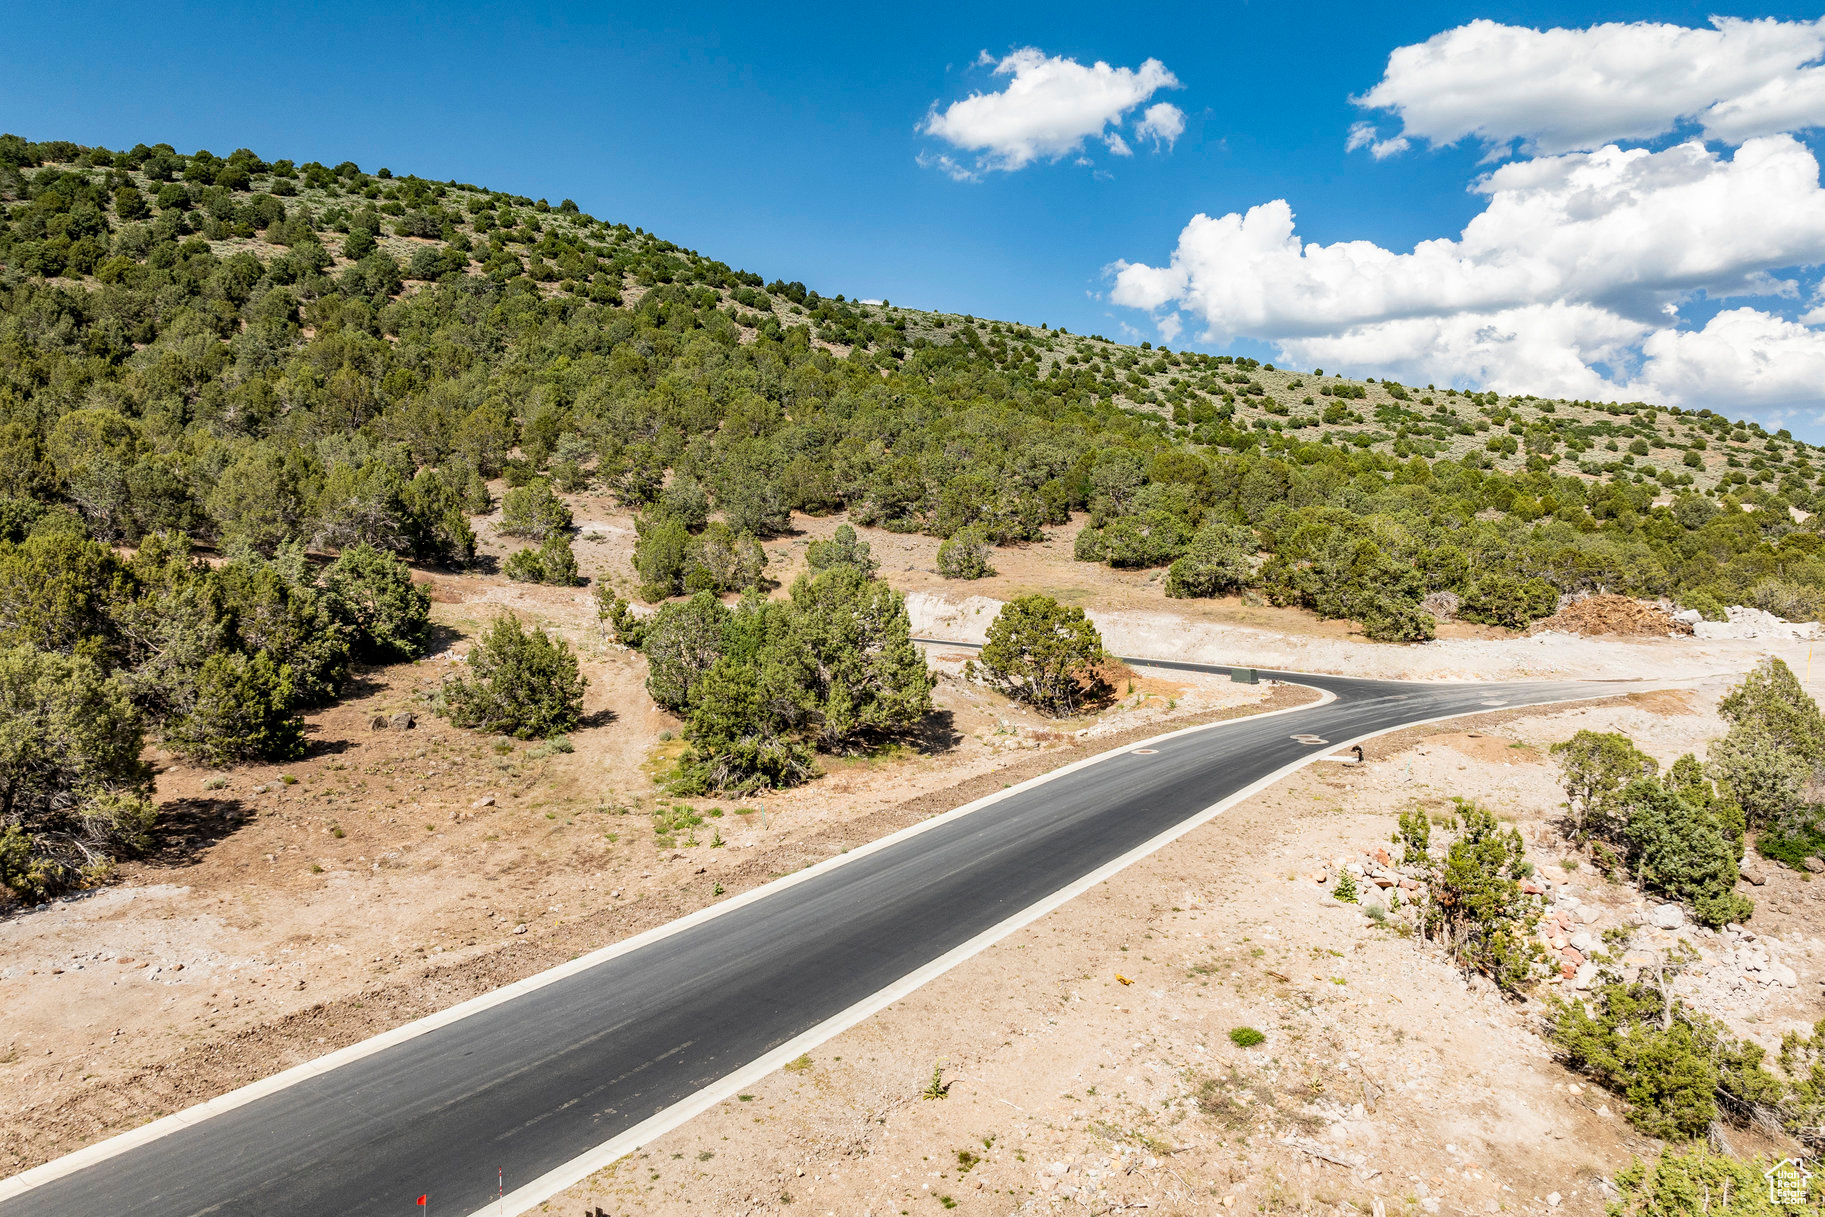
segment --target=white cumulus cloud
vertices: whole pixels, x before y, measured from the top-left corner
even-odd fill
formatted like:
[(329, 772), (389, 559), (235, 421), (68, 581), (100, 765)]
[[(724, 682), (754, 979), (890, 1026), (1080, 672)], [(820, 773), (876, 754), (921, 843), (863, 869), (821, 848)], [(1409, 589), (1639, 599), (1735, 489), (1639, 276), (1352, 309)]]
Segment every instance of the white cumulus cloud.
[[(1710, 29), (1641, 21), (1539, 30), (1480, 19), (1392, 52), (1381, 80), (1356, 102), (1365, 107), (1393, 112), (1402, 126), (1398, 138), (1445, 145), (1476, 138), (1497, 153), (1518, 142), (1530, 154), (1593, 149), (1610, 142), (1649, 140), (1695, 122), (1707, 137), (1731, 141), (1825, 125), (1825, 68), (1815, 63), (1825, 51), (1825, 21), (1714, 18)], [(1366, 139), (1352, 135), (1352, 146), (1394, 148), (1371, 133)]]
[(1354, 151), (1367, 146), (1375, 160), (1381, 160), (1409, 149), (1412, 144), (1404, 135), (1383, 139), (1374, 124), (1367, 122), (1357, 122), (1351, 126), (1346, 141), (1346, 151)]
[(1182, 110), (1170, 103), (1160, 102), (1148, 107), (1134, 130), (1138, 137), (1153, 140), (1156, 145), (1173, 146), (1186, 127), (1186, 117)]
[(1697, 331), (1659, 330), (1642, 343), (1646, 360), (1641, 377), (1651, 394), (1663, 400), (1727, 403), (1743, 411), (1777, 417), (1803, 412), (1817, 414), (1825, 378), (1825, 332), (1746, 307), (1719, 312)]
[[(1137, 68), (1114, 67), (1100, 60), (1090, 65), (1030, 48), (1017, 49), (993, 64), (993, 73), (1008, 80), (1000, 92), (974, 93), (939, 110), (936, 103), (917, 129), (975, 157), (969, 166), (947, 156), (920, 158), (958, 177), (994, 170), (1013, 171), (1041, 160), (1053, 160), (1081, 152), (1086, 140), (1101, 140), (1120, 156), (1131, 150), (1117, 131), (1129, 113), (1163, 89), (1180, 87), (1177, 78), (1160, 60), (1149, 58)], [(1157, 104), (1148, 109), (1135, 134), (1169, 144), (1183, 130), (1183, 115), (1174, 106)]]
[[(1110, 299), (1162, 318), (1189, 318), (1213, 342), (1246, 337), (1276, 342), (1290, 361), (1399, 377), (1577, 397), (1641, 397), (1673, 403), (1778, 408), (1811, 376), (1825, 335), (1748, 307), (1721, 313), (1700, 331), (1680, 330), (1678, 310), (1701, 293), (1706, 297), (1797, 295), (1790, 271), (1825, 263), (1825, 195), (1813, 153), (1790, 135), (1751, 138), (1732, 153), (1715, 153), (1697, 140), (1657, 151), (1608, 147), (1505, 164), (1474, 184), (1486, 204), (1457, 237), (1427, 240), (1402, 253), (1365, 241), (1309, 244), (1298, 237), (1291, 205), (1280, 199), (1218, 217), (1199, 214), (1186, 225), (1167, 264), (1118, 263)], [(1785, 359), (1806, 370), (1794, 376), (1774, 368)], [(1725, 355), (1731, 344), (1760, 355)]]
[(1581, 301), (1646, 320), (1695, 290), (1729, 296), (1782, 290), (1769, 274), (1794, 265), (1825, 262), (1825, 199), (1812, 153), (1788, 135), (1752, 140), (1726, 158), (1694, 142), (1657, 152), (1613, 147), (1504, 165), (1475, 186), (1489, 201), (1456, 239), (1431, 239), (1402, 254), (1365, 241), (1307, 245), (1296, 236), (1291, 205), (1281, 199), (1217, 218), (1199, 214), (1185, 227), (1167, 267), (1125, 264), (1116, 268), (1114, 301), (1153, 310), (1170, 303), (1196, 314), (1214, 336), (1317, 334), (1391, 318), (1508, 309), (1539, 302)]

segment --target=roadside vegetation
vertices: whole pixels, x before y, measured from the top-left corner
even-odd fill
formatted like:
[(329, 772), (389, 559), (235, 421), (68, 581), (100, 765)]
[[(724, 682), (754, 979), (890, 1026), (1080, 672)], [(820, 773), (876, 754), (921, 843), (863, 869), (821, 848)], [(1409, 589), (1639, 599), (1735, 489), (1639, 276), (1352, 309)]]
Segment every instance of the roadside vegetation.
[[(1774, 839), (1773, 855), (1819, 835), (1822, 809), (1807, 798), (1816, 785), (1825, 720), (1784, 663), (1770, 656), (1724, 697), (1718, 709), (1731, 728), (1710, 746), (1708, 763), (1683, 755), (1664, 772), (1623, 734), (1582, 731), (1553, 750), (1561, 762), (1569, 836), (1598, 869), (1688, 908), (1700, 923), (1713, 928), (1751, 920), (1754, 902), (1734, 891), (1748, 835)], [(1825, 1022), (1808, 1034), (1788, 1033), (1772, 1071), (1761, 1047), (1735, 1037), (1721, 1022), (1691, 1009), (1673, 993), (1673, 979), (1697, 957), (1681, 946), (1632, 976), (1605, 952), (1590, 998), (1550, 998), (1546, 1033), (1568, 1063), (1627, 1100), (1629, 1120), (1646, 1133), (1676, 1142), (1704, 1137), (1715, 1124), (1777, 1126), (1816, 1150), (1821, 1141), (1821, 1095), (1825, 1093)]]
[[(1556, 865), (1567, 873), (1587, 867), (1609, 882), (1656, 899), (1649, 939), (1637, 939), (1640, 916), (1598, 933), (1596, 910), (1579, 919), (1580, 900), (1538, 876), (1521, 833), (1475, 801), (1459, 797), (1450, 815), (1418, 805), (1399, 815), (1391, 847), (1367, 852), (1362, 863), (1340, 867), (1331, 893), (1379, 927), (1432, 944), (1469, 978), (1478, 978), (1515, 1001), (1536, 1003), (1540, 1030), (1561, 1062), (1612, 1094), (1635, 1129), (1669, 1144), (1658, 1160), (1633, 1165), (1615, 1179), (1622, 1196), (1612, 1211), (1693, 1212), (1681, 1189), (1748, 1180), (1745, 1161), (1708, 1153), (1739, 1129), (1815, 1154), (1825, 1143), (1825, 1022), (1787, 1032), (1773, 1053), (1694, 1003), (1682, 976), (1703, 977), (1734, 944), (1757, 937), (1742, 928), (1755, 914), (1754, 902), (1736, 890), (1747, 847), (1783, 861), (1821, 836), (1821, 753), (1825, 718), (1783, 662), (1770, 656), (1727, 692), (1717, 707), (1729, 731), (1709, 744), (1707, 761), (1687, 753), (1665, 767), (1622, 733), (1581, 730), (1552, 748), (1564, 796)], [(1764, 1211), (1745, 1199), (1742, 1211)]]
[(798, 784), (815, 772), (815, 752), (851, 753), (914, 731), (931, 709), (932, 676), (913, 640), (902, 596), (868, 573), (867, 565), (832, 558), (818, 574), (799, 577), (783, 601), (748, 594), (731, 609), (708, 590), (665, 605), (649, 618), (637, 617), (624, 600), (609, 600), (602, 610), (618, 640), (643, 651), (648, 661), (647, 689), (655, 702), (685, 719), (689, 749), (669, 778), (680, 793), (741, 791)]

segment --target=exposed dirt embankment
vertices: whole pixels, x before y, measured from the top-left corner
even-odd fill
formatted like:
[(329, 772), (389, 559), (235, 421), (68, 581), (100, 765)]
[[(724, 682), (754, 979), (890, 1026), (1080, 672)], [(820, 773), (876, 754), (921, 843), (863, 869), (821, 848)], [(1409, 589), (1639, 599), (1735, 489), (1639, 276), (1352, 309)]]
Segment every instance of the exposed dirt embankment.
[[(1528, 636), (1498, 631), (1476, 631), (1477, 637), (1445, 636), (1426, 644), (1381, 644), (1345, 634), (1287, 632), (1269, 623), (1258, 625), (1183, 615), (1175, 611), (1101, 607), (1093, 599), (1086, 608), (1111, 652), (1127, 656), (1401, 679), (1507, 680), (1581, 677), (1597, 679), (1684, 678), (1743, 672), (1766, 654), (1778, 654), (1798, 669), (1804, 668), (1809, 644), (1800, 640), (1672, 637), (1583, 637), (1546, 628)], [(980, 643), (1003, 601), (957, 589), (909, 592), (907, 600), (915, 631), (925, 636)], [(1231, 603), (1241, 615), (1284, 613), (1310, 618), (1298, 610), (1251, 609), (1237, 602), (1207, 602), (1204, 611), (1211, 614)]]

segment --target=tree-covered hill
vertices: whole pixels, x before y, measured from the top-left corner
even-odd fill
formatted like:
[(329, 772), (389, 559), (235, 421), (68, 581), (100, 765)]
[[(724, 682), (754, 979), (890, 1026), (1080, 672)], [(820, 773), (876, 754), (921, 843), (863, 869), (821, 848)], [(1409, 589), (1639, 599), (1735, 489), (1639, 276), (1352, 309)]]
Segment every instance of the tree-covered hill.
[[(472, 517), (491, 510), (504, 477), (506, 525), (536, 544), (505, 566), (510, 577), (574, 581), (561, 494), (596, 485), (638, 512), (637, 584), (648, 599), (764, 584), (763, 538), (788, 529), (794, 510), (952, 538), (950, 570), (979, 572), (985, 551), (1083, 516), (1077, 557), (1122, 566), (1171, 566), (1170, 595), (1255, 594), (1362, 622), (1372, 638), (1430, 638), (1422, 597), (1451, 592), (1471, 619), (1521, 626), (1579, 589), (1672, 597), (1707, 612), (1748, 601), (1789, 617), (1818, 615), (1825, 593), (1817, 449), (1705, 411), (1518, 398), (1370, 381), (834, 296), (724, 264), (576, 207), (414, 176), (144, 145), (121, 151), (0, 136), (0, 701), (40, 728), (81, 721), (84, 789), (33, 788), (49, 762), (24, 743), (1, 763), (0, 878), (17, 891), (65, 882), (145, 823), (135, 724), (149, 724), (169, 745), (222, 761), (297, 747), (296, 711), (338, 695), (352, 659), (410, 655), (423, 641), (425, 608), (404, 563), (464, 566), (476, 556)], [(19, 853), (16, 828), (29, 804), (61, 846)]]

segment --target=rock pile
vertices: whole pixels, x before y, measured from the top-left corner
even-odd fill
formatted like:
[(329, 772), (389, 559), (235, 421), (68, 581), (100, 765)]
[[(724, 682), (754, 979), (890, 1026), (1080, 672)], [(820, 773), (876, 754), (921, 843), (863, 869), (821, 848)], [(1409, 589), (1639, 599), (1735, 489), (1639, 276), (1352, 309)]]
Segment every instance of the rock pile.
[(1589, 957), (1603, 949), (1603, 939), (1596, 927), (1603, 917), (1596, 906), (1586, 904), (1569, 891), (1560, 891), (1542, 919), (1539, 934), (1548, 952), (1558, 963), (1561, 980), (1570, 980), (1579, 988), (1587, 987), (1596, 976), (1598, 969)]
[[(1760, 1012), (1767, 998), (1783, 990), (1796, 990), (1800, 984), (1799, 974), (1783, 956), (1786, 947), (1778, 940), (1732, 924), (1719, 932), (1694, 929), (1686, 937), (1697, 950), (1698, 957), (1674, 983), (1674, 991), (1694, 1008), (1723, 1018)], [(1624, 968), (1652, 963), (1652, 957), (1644, 950), (1633, 947), (1623, 957)]]
[(1440, 621), (1456, 621), (1461, 604), (1461, 599), (1457, 593), (1449, 591), (1433, 591), (1421, 600), (1421, 609)]
[(1548, 630), (1581, 635), (1607, 635), (1631, 637), (1661, 637), (1693, 634), (1693, 627), (1656, 603), (1605, 593), (1587, 596), (1570, 601), (1552, 616), (1536, 624), (1535, 632)]
[(1374, 895), (1377, 889), (1384, 892), (1398, 887), (1398, 897), (1403, 901), (1417, 900), (1422, 894), (1424, 886), (1416, 880), (1401, 873), (1395, 866), (1386, 848), (1378, 847), (1372, 850), (1364, 850), (1361, 860), (1348, 862), (1338, 859), (1328, 868), (1321, 869), (1314, 877), (1318, 882), (1329, 882), (1329, 869), (1346, 870), (1356, 879), (1363, 882), (1362, 897)]
[(1817, 622), (1789, 623), (1762, 609), (1743, 606), (1731, 606), (1725, 610), (1727, 619), (1722, 622), (1705, 621), (1696, 610), (1682, 610), (1674, 615), (1676, 620), (1689, 626), (1692, 633), (1700, 639), (1813, 639), (1822, 636), (1821, 625)]

